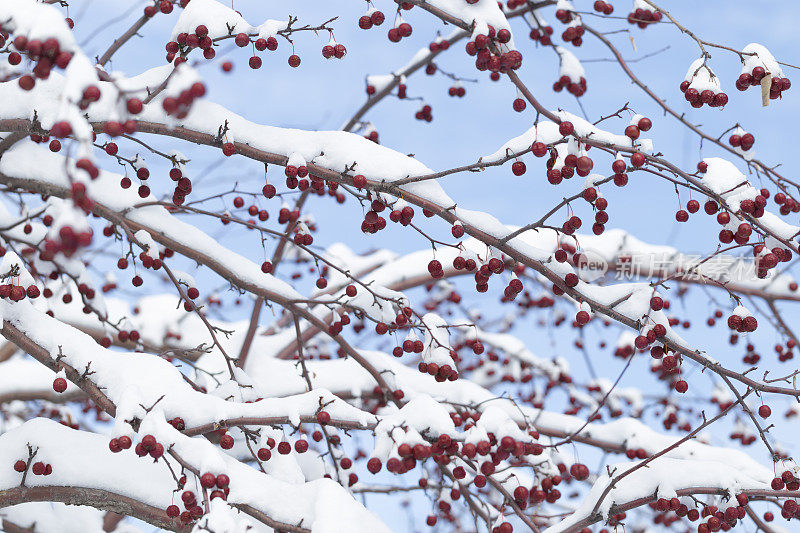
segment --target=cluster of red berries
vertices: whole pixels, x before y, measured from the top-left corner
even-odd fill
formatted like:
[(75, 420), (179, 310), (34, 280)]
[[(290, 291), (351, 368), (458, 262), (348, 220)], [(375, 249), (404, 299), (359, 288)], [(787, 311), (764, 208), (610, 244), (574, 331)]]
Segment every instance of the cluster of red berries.
[[(164, 455), (164, 446), (156, 441), (155, 437), (151, 435), (145, 435), (139, 443), (133, 448), (138, 457), (143, 457), (149, 454), (153, 459), (157, 459)], [(125, 436), (119, 438), (121, 439)]]
[[(154, 258), (144, 251), (140, 252), (139, 257), (142, 267), (146, 269), (159, 270), (165, 257), (173, 257), (174, 251), (168, 248), (159, 252), (159, 256)], [(119, 335), (121, 340), (125, 342), (129, 339), (135, 342), (138, 341), (139, 336), (138, 332), (133, 331), (125, 335), (125, 340), (121, 331)], [(126, 270), (129, 264), (127, 257), (121, 257), (117, 263), (117, 267), (121, 270)], [(143, 283), (143, 279), (138, 274), (132, 278), (132, 285), (139, 288)]]
[[(84, 231), (77, 232), (69, 225), (60, 227), (56, 238), (49, 236), (45, 239), (43, 249), (40, 256), (42, 260), (52, 260), (57, 253), (61, 253), (68, 257), (74, 256), (77, 251), (90, 245), (93, 238), (92, 229), (88, 228)], [(85, 206), (87, 201), (82, 199), (83, 206)], [(77, 185), (83, 185), (78, 183), (74, 183), (73, 188)]]
[[(666, 347), (658, 345), (650, 347), (650, 353), (651, 357), (654, 361), (651, 367), (651, 372), (657, 375), (658, 379), (672, 382), (673, 387), (680, 387), (685, 393), (688, 389), (688, 385), (685, 381), (677, 379), (680, 373), (679, 358), (668, 351)], [(677, 384), (682, 382), (682, 385)]]
[(175, 188), (173, 194), (172, 201), (174, 205), (178, 206), (184, 204), (186, 197), (192, 192), (192, 182), (188, 177), (184, 176), (182, 171), (179, 167), (175, 167), (169, 170), (169, 175), (172, 181), (175, 182)]
[(599, 197), (597, 191), (593, 186), (584, 190), (583, 198), (596, 208), (595, 215), (595, 221), (592, 228), (594, 235), (601, 235), (605, 229), (605, 224), (609, 221), (609, 216), (607, 212), (608, 202), (604, 197)]
[(399, 223), (404, 226), (408, 226), (411, 222), (413, 218), (415, 213), (413, 208), (409, 205), (405, 205), (400, 209), (393, 209), (390, 214), (390, 220), (396, 223)]
[(561, 38), (566, 42), (570, 42), (574, 46), (578, 47), (582, 45), (582, 37), (585, 33), (585, 29), (582, 25), (568, 26), (562, 33)]
[(200, 476), (200, 483), (203, 488), (208, 489), (216, 489), (211, 492), (210, 499), (219, 498), (226, 499), (226, 491), (229, 487), (230, 479), (228, 475), (224, 474), (215, 475), (211, 473), (205, 473)]
[(596, 0), (593, 5), (593, 9), (597, 12), (602, 13), (606, 15), (609, 15), (613, 13), (614, 9), (613, 5), (603, 0)]
[[(21, 53), (25, 53), (30, 59), (36, 63), (32, 70), (33, 76), (27, 74), (20, 77), (17, 82), (21, 88), (27, 91), (32, 90), (35, 85), (35, 79), (48, 79), (53, 66), (63, 69), (67, 67), (72, 58), (72, 53), (60, 50), (60, 43), (53, 37), (42, 40), (34, 39), (28, 40), (27, 36), (19, 35), (12, 40), (16, 51), (9, 54), (8, 60), (11, 65), (18, 65), (21, 61)], [(2, 35), (5, 41), (9, 35), (6, 30), (2, 28)]]
[(424, 345), (422, 341), (418, 339), (407, 339), (403, 341), (402, 346), (397, 346), (393, 348), (393, 355), (397, 357), (401, 357), (405, 353), (422, 353), (424, 349)]
[[(162, 0), (156, 4), (146, 6), (143, 11), (146, 17), (151, 18), (159, 12), (166, 14), (172, 13), (174, 6), (173, 0)], [(179, 4), (183, 9), (189, 4), (190, 0), (180, 0)]]
[[(429, 44), (429, 50), (433, 53), (435, 53), (449, 49), (450, 43), (447, 39), (441, 39), (438, 41), (434, 41)], [(429, 63), (429, 65), (433, 65), (435, 73), (435, 66), (433, 63)], [(432, 74), (432, 72), (427, 72), (427, 68), (425, 73)]]
[[(44, 463), (40, 461), (34, 463), (31, 467), (31, 472), (35, 475), (39, 475), (46, 476), (52, 474), (53, 469), (49, 463)], [(27, 468), (28, 464), (23, 460), (17, 460), (14, 464), (14, 470), (19, 473), (23, 473)]]
[[(510, 30), (502, 29), (496, 32), (494, 27), (489, 26), (487, 34), (480, 34), (466, 44), (466, 51), (469, 56), (476, 56), (476, 68), (480, 71), (488, 70), (493, 73), (505, 73), (511, 70), (517, 70), (521, 65), (523, 57), (519, 51), (515, 50), (501, 52), (502, 46), (509, 42), (511, 38)], [(496, 52), (492, 53), (494, 48)]]
[(448, 90), (448, 95), (452, 97), (460, 97), (458, 98), (464, 97), (466, 92), (464, 87), (460, 85), (452, 85)]
[[(662, 422), (663, 427), (667, 430), (671, 430), (678, 422), (678, 417), (676, 411), (667, 409), (664, 414), (666, 415)], [(678, 425), (678, 428), (682, 431), (688, 432), (692, 430), (691, 425), (687, 422)], [(674, 383), (673, 386), (677, 386)]]
[[(293, 242), (298, 245), (309, 246), (314, 242), (313, 237), (310, 232), (303, 230), (299, 225), (294, 231)], [(323, 289), (327, 286), (327, 282), (324, 278), (320, 278), (317, 282), (318, 288)], [(324, 286), (319, 286), (322, 284)]]
[(579, 79), (578, 83), (573, 82), (571, 78), (567, 75), (563, 75), (553, 84), (553, 91), (558, 92), (566, 88), (569, 93), (577, 97), (584, 95), (587, 90), (587, 83), (585, 77), (581, 76)]
[(470, 272), (474, 271), (477, 267), (477, 264), (475, 260), (471, 258), (466, 258), (460, 255), (453, 259), (453, 267), (457, 270), (466, 270)]
[[(349, 325), (351, 321), (350, 317), (345, 313), (341, 313), (338, 320), (332, 322), (328, 327), (328, 332), (330, 336), (335, 336), (341, 333), (343, 329), (343, 327)], [(349, 295), (351, 291), (348, 291), (348, 295)]]
[[(86, 214), (90, 214), (94, 208), (95, 202), (88, 197), (85, 184), (78, 182), (73, 182), (70, 191), (72, 201), (75, 205), (83, 210)], [(91, 241), (92, 232), (90, 227), (87, 230), (78, 234), (74, 234), (70, 235), (69, 230), (65, 230), (66, 234), (61, 237), (61, 247), (65, 253), (73, 249), (77, 246), (87, 246)]]
[(740, 333), (745, 332), (751, 332), (756, 330), (758, 325), (757, 319), (751, 315), (743, 317), (736, 315), (729, 316), (727, 321), (729, 328)]
[[(760, 85), (762, 80), (766, 74), (766, 70), (761, 66), (755, 66), (750, 73), (744, 72), (739, 75), (735, 84), (738, 91), (746, 91), (749, 87)], [(782, 92), (788, 90), (791, 86), (791, 82), (789, 78), (772, 77), (770, 86), (769, 99), (776, 99), (780, 97)]]
[(15, 302), (20, 301), (26, 298), (35, 299), (40, 295), (40, 291), (38, 287), (32, 284), (26, 288), (12, 283), (4, 283), (0, 285), (0, 299), (5, 299), (7, 298)]
[[(561, 183), (562, 179), (569, 179), (576, 174), (582, 177), (588, 176), (593, 167), (593, 163), (592, 159), (585, 155), (578, 156), (575, 154), (569, 154), (564, 158), (563, 165), (560, 169), (554, 167), (557, 160), (557, 153), (553, 150), (546, 164), (547, 170), (547, 178), (550, 183), (554, 185)], [(537, 147), (533, 152), (535, 156), (542, 152), (542, 147)]]
[(631, 124), (627, 126), (624, 133), (628, 137), (633, 140), (637, 139), (642, 131), (649, 131), (652, 127), (652, 121), (646, 117), (641, 117), (636, 124)]
[(738, 134), (740, 133), (735, 133), (730, 136), (728, 141), (731, 146), (736, 148), (740, 148), (744, 151), (748, 151), (753, 147), (755, 140), (754, 135), (750, 133)]
[(128, 449), (132, 446), (132, 441), (130, 437), (124, 435), (117, 438), (112, 438), (109, 442), (109, 448), (113, 453), (117, 453), (123, 450)]
[[(434, 362), (426, 363), (421, 361), (418, 365), (418, 370), (422, 373), (426, 373), (434, 377), (437, 382), (454, 381), (458, 379), (458, 371), (449, 364), (440, 365)], [(455, 353), (451, 352), (451, 357), (455, 357)]]
[[(792, 212), (796, 213), (800, 212), (800, 202), (798, 202), (792, 198), (787, 197), (784, 193), (780, 192), (775, 195), (774, 199), (775, 203), (781, 206), (779, 211), (783, 216), (787, 215)], [(763, 190), (762, 193), (763, 196)]]
[(778, 247), (774, 248), (770, 251), (766, 249), (764, 245), (759, 243), (752, 249), (755, 256), (756, 272), (757, 276), (761, 279), (766, 278), (770, 270), (776, 267), (779, 262), (787, 262), (791, 259), (792, 255), (791, 251), (784, 248)]
[[(371, 209), (366, 213), (361, 225), (362, 232), (374, 234), (386, 227), (386, 219), (378, 214), (384, 210), (386, 206), (382, 201), (376, 199), (371, 202)], [(359, 176), (354, 176), (354, 185), (360, 188), (356, 182), (360, 182)]]
[(474, 278), (476, 285), (476, 291), (483, 293), (488, 291), (488, 282), (493, 274), (498, 275), (502, 273), (505, 269), (505, 264), (499, 258), (493, 257), (488, 262), (481, 265), (474, 274)]
[[(575, 24), (566, 28), (562, 34), (562, 39), (566, 42), (571, 42), (574, 46), (578, 47), (582, 45), (582, 37), (585, 32), (585, 28), (579, 24)], [(578, 20), (578, 16), (569, 10), (563, 9), (558, 9), (555, 14), (557, 20), (564, 24), (568, 24)]]
[(689, 214), (692, 213), (693, 214), (699, 211), (700, 205), (697, 200), (689, 200), (686, 205), (686, 209), (682, 209), (677, 211), (675, 217), (678, 222), (687, 222), (689, 218)]
[(695, 522), (702, 518), (707, 518), (704, 522), (698, 525), (697, 533), (708, 533), (722, 530), (727, 531), (734, 527), (738, 521), (746, 516), (746, 507), (750, 501), (747, 495), (741, 493), (735, 496), (737, 505), (729, 507), (723, 511), (713, 505), (704, 506), (701, 512), (697, 508), (690, 509), (676, 497), (670, 499), (660, 498), (649, 504), (650, 508), (662, 513), (673, 512), (679, 518), (687, 518), (690, 522)]
[(135, 329), (133, 330), (120, 330), (117, 335), (120, 342), (122, 343), (126, 343), (130, 341), (135, 343), (139, 341), (140, 337), (140, 333)]
[(642, 29), (646, 28), (649, 25), (659, 22), (662, 18), (662, 12), (657, 10), (652, 10), (645, 8), (637, 8), (626, 17), (629, 24), (636, 24)]
[(416, 119), (428, 122), (431, 122), (433, 118), (432, 115), (432, 108), (429, 104), (424, 104), (420, 109), (416, 111), (415, 116)]
[(206, 88), (204, 84), (200, 82), (195, 82), (187, 89), (181, 91), (177, 97), (173, 96), (168, 96), (163, 99), (162, 104), (162, 108), (169, 116), (173, 116), (178, 119), (182, 119), (187, 116), (195, 99), (200, 98), (206, 94)]
[(147, 252), (143, 251), (139, 252), (139, 257), (142, 267), (146, 269), (159, 270), (163, 264), (162, 261), (164, 257), (164, 253), (160, 253), (158, 258), (154, 258), (150, 256)]
[[(390, 332), (394, 332), (399, 328), (405, 327), (408, 323), (413, 313), (412, 309), (404, 306), (391, 323), (387, 324), (383, 322), (378, 322), (375, 327), (375, 332), (379, 335), (384, 335)], [(357, 327), (357, 332), (360, 331)]]
[(511, 278), (508, 284), (504, 289), (504, 294), (503, 301), (506, 302), (515, 300), (518, 295), (525, 289), (521, 281), (516, 277)]
[(370, 14), (366, 14), (360, 17), (358, 23), (359, 27), (364, 30), (369, 30), (374, 26), (378, 26), (382, 25), (385, 20), (385, 16), (382, 11), (377, 10), (373, 10)]
[[(663, 337), (667, 334), (666, 327), (662, 324), (656, 324), (653, 328), (649, 329), (645, 334), (640, 334), (635, 338), (634, 343), (637, 349), (644, 350), (658, 339)], [(657, 350), (654, 354), (651, 348), (651, 354), (655, 358), (658, 354)], [(668, 360), (667, 365), (668, 369), (672, 368)], [(651, 307), (653, 305), (651, 299)], [(662, 358), (662, 364), (664, 363)]]
[[(756, 365), (761, 360), (761, 356), (757, 353), (755, 353), (755, 346), (749, 342), (746, 349), (746, 353), (742, 360), (745, 364)], [(716, 310), (713, 317), (711, 317), (707, 320), (707, 324), (711, 326), (715, 325), (717, 318), (722, 318), (723, 314), (721, 310)], [(779, 355), (779, 361), (783, 351), (783, 346), (777, 343), (776, 350)], [(789, 354), (793, 357), (790, 350)]]
[(800, 490), (800, 481), (790, 470), (785, 470), (779, 477), (775, 477), (771, 482), (771, 486), (773, 490), (784, 490), (795, 491)]
[(700, 108), (704, 105), (711, 107), (724, 107), (728, 102), (728, 97), (726, 93), (722, 92), (715, 93), (711, 89), (706, 89), (702, 91), (690, 87), (690, 83), (687, 79), (680, 83), (680, 89), (684, 94), (685, 99), (695, 108)]
[(443, 267), (440, 261), (436, 260), (437, 259), (432, 259), (429, 263), (427, 268), (429, 272), (434, 279), (441, 279), (444, 275)]
[(199, 48), (203, 51), (203, 55), (205, 59), (210, 60), (214, 58), (216, 54), (213, 44), (213, 40), (209, 35), (208, 27), (202, 24), (196, 27), (194, 33), (183, 32), (178, 35), (175, 41), (168, 42), (165, 47), (167, 53), (166, 60), (170, 63), (174, 61), (178, 64), (186, 61), (186, 57), (192, 49)]
[[(720, 230), (719, 237), (720, 242), (727, 244), (734, 242), (738, 244), (746, 244), (749, 240), (753, 232), (752, 226), (747, 222), (741, 222), (737, 228), (735, 234), (732, 230), (726, 229)], [(740, 207), (741, 213), (756, 218), (762, 217), (765, 213), (766, 199), (763, 195), (759, 194), (752, 200), (745, 200), (741, 202)], [(708, 200), (705, 205), (705, 212), (710, 215), (717, 213), (716, 217), (717, 221), (720, 225), (726, 225), (730, 223), (731, 219), (730, 213), (726, 211), (721, 211), (717, 214), (718, 206), (714, 200)], [(783, 260), (783, 250), (775, 255), (779, 255), (778, 259)]]
[(291, 210), (287, 207), (282, 207), (279, 211), (278, 222), (281, 224), (286, 224), (292, 222), (296, 222), (299, 218), (300, 213), (298, 208)]
[(558, 21), (564, 24), (567, 24), (571, 22), (576, 15), (570, 11), (566, 9), (556, 9), (555, 16)]
[[(182, 513), (179, 507), (173, 504), (167, 507), (165, 511), (168, 517), (174, 519), (179, 518), (183, 524), (189, 524), (202, 517), (204, 513), (202, 507), (199, 506), (196, 496), (192, 491), (186, 490), (181, 495), (181, 501), (185, 509)], [(216, 490), (211, 494), (218, 493), (210, 497), (225, 497), (225, 492), (220, 490)], [(181, 480), (185, 486), (185, 480), (182, 476)]]
[[(137, 456), (142, 457), (149, 455), (154, 459), (162, 457), (164, 453), (164, 449), (163, 445), (157, 442), (154, 436), (148, 434), (143, 437), (141, 441), (133, 448)], [(120, 437), (109, 440), (109, 447), (110, 451), (117, 453), (123, 450), (129, 449), (132, 445), (132, 441), (130, 437), (124, 435)]]
[(553, 33), (553, 29), (550, 25), (539, 28), (531, 28), (529, 35), (530, 39), (536, 41), (545, 46), (548, 46), (552, 44), (551, 36)]
[(336, 58), (341, 59), (345, 56), (347, 52), (346, 48), (343, 44), (338, 43), (334, 44), (330, 44), (323, 46), (322, 50), (322, 54), (325, 59)]
[(301, 188), (302, 191), (308, 188), (308, 180), (304, 180), (309, 176), (308, 168), (304, 165), (297, 166), (289, 164), (285, 167), (284, 172), (286, 179), (286, 188), (293, 189), (300, 187), (300, 180), (305, 181), (305, 189)]
[[(339, 183), (327, 181), (319, 177), (313, 175), (309, 175), (308, 168), (304, 165), (287, 165), (285, 169), (286, 180), (286, 184), (289, 189), (298, 189), (302, 191), (306, 191), (310, 188), (320, 196), (324, 194), (326, 184), (329, 196), (336, 196), (340, 203), (344, 200), (339, 200), (340, 194), (337, 192)], [(275, 195), (275, 191), (274, 186), (267, 184), (262, 191), (269, 199)]]
[(168, 423), (173, 426), (176, 430), (181, 431), (185, 430), (186, 426), (184, 420), (180, 417), (176, 417), (174, 418), (169, 420)]
[(388, 40), (394, 43), (400, 42), (402, 38), (408, 37), (412, 34), (413, 28), (408, 22), (402, 22), (395, 27), (391, 28), (388, 32)]

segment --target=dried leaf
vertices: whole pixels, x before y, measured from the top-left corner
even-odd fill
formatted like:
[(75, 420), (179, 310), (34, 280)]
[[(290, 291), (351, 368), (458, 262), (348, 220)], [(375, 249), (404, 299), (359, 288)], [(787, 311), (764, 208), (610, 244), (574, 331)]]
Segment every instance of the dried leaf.
[(761, 80), (762, 107), (767, 107), (769, 104), (769, 99), (772, 76), (768, 72)]
[(637, 51), (637, 47), (636, 46), (635, 41), (632, 35), (629, 35), (630, 40), (634, 51)]

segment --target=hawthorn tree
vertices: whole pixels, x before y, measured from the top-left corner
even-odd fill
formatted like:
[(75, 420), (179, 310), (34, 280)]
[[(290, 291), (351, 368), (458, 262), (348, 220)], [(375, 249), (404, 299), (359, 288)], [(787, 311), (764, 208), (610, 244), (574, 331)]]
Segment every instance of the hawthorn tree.
[[(0, 239), (0, 313), (5, 343), (0, 349), (0, 515), (4, 531), (97, 531), (328, 532), (403, 529), (402, 508), (414, 531), (562, 532), (783, 530), (797, 526), (800, 470), (776, 432), (790, 433), (800, 411), (794, 359), (796, 319), (800, 184), (776, 163), (755, 158), (755, 134), (734, 121), (726, 86), (765, 106), (786, 106), (790, 67), (759, 44), (716, 43), (651, 0), (618, 1), (424, 0), (364, 2), (357, 17), (336, 3), (319, 3), (314, 20), (283, 14), (259, 24), (227, 0), (145, 0), (119, 17), (132, 24), (91, 58), (69, 13), (82, 12), (78, 27), (112, 24), (92, 15), (90, 1), (2, 0), (0, 6), (3, 63), (0, 87)], [(347, 62), (347, 48), (334, 35), (344, 25), (357, 30), (378, 47), (399, 47), (411, 60), (389, 74), (387, 65), (364, 66), (366, 97), (338, 132), (259, 125), (213, 101), (203, 72), (267, 71), (259, 83), (307, 69), (306, 83), (325, 84), (312, 74), (325, 62)], [(381, 103), (398, 98), (424, 128), (440, 128), (441, 150), (447, 150), (447, 128), (472, 128), (468, 113), (452, 124), (433, 123), (435, 104), (468, 96), (478, 79), (527, 121), (525, 129), (499, 132), (507, 142), (438, 171), (380, 142)], [(648, 224), (695, 224), (699, 253), (635, 239), (638, 228), (614, 228), (613, 209), (625, 214), (629, 179), (674, 196), (680, 208), (650, 214)], [(636, 41), (688, 40), (699, 55), (668, 60), (690, 65), (669, 96), (658, 95), (635, 72), (621, 45)], [(523, 208), (525, 223), (517, 226), (445, 192), (454, 179), (483, 171), (498, 183), (524, 179), (556, 192), (557, 201), (513, 195), (513, 187), (481, 182), (481, 191), (500, 192), (509, 211)], [(608, 109), (584, 111), (580, 99), (592, 88), (579, 58), (584, 47), (608, 59), (601, 70), (623, 80)], [(688, 166), (654, 147), (657, 125), (666, 137), (684, 131), (700, 142), (701, 159)], [(135, 47), (162, 66), (135, 73), (114, 58)], [(686, 105), (735, 124), (720, 134), (687, 118)], [(438, 82), (440, 97), (411, 90), (425, 73)], [(550, 94), (532, 89), (527, 81), (540, 73), (555, 80)], [(557, 73), (528, 65), (547, 55), (558, 59)], [(237, 179), (204, 179), (216, 167), (236, 169)], [(158, 25), (157, 47), (141, 44), (146, 26)], [(742, 68), (734, 81), (713, 74), (724, 64)], [(448, 65), (466, 57), (476, 70), (458, 73)], [(634, 100), (658, 109), (657, 117), (635, 112)], [(561, 338), (557, 355), (545, 357), (552, 336)], [(301, 44), (321, 48), (321, 56), (299, 53)], [(709, 309), (686, 305), (697, 293)]]

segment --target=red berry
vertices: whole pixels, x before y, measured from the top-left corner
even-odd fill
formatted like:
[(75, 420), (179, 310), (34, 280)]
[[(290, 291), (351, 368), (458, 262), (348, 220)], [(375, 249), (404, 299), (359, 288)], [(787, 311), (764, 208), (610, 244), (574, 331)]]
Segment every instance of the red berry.
[(55, 392), (62, 393), (67, 389), (67, 380), (62, 377), (57, 377), (53, 382), (53, 388)]

